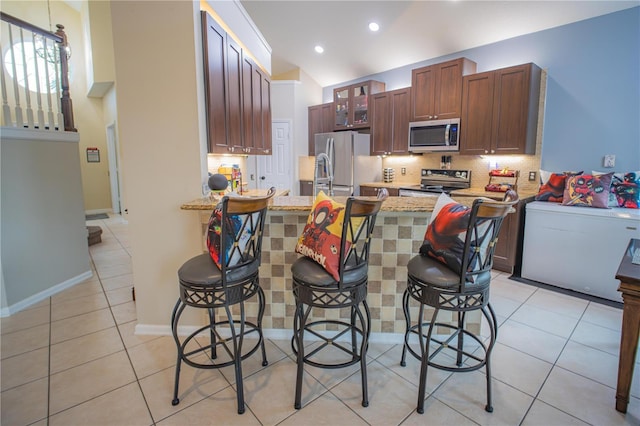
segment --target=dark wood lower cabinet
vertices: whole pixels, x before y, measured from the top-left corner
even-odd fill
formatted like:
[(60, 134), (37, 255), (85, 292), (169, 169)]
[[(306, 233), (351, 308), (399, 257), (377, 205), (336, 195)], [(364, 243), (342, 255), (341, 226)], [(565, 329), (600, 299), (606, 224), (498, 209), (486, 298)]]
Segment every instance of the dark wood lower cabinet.
[[(380, 188), (376, 187), (364, 186), (360, 186), (360, 195), (363, 196), (377, 196), (378, 192)], [(389, 196), (399, 196), (399, 189), (397, 188), (387, 188), (388, 192), (389, 192)]]
[(301, 180), (299, 181), (300, 185), (300, 196), (313, 196), (313, 181), (307, 180)]
[(521, 200), (515, 207), (516, 211), (510, 214), (504, 219), (500, 232), (498, 236), (498, 240), (494, 254), (494, 258), (493, 269), (517, 275), (521, 274), (520, 273), (522, 248), (524, 211), (527, 200)]

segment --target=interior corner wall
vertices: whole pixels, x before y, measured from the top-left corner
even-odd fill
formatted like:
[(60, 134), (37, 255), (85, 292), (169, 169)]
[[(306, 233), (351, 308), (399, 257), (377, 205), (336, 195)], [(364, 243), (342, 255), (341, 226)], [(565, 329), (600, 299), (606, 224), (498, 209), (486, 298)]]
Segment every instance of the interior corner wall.
[(177, 270), (188, 258), (201, 253), (201, 237), (199, 217), (196, 212), (180, 210), (181, 204), (201, 196), (202, 159), (201, 154), (207, 137), (202, 122), (204, 106), (199, 94), (202, 62), (200, 45), (197, 39), (200, 18), (198, 4), (193, 2), (139, 1), (111, 1), (117, 96), (117, 126), (127, 204), (132, 256), (133, 282), (136, 292), (136, 303), (138, 326), (163, 326), (168, 329), (171, 312), (178, 295)]

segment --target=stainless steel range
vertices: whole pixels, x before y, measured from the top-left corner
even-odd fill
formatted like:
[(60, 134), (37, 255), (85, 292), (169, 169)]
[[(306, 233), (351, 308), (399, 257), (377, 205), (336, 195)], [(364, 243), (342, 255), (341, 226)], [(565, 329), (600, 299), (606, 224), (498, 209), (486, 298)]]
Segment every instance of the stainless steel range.
[(429, 169), (421, 169), (421, 183), (418, 185), (412, 185), (404, 186), (399, 188), (399, 195), (407, 197), (437, 197), (440, 193), (444, 192), (448, 194), (453, 190), (470, 188), (471, 178), (471, 170), (465, 170)]

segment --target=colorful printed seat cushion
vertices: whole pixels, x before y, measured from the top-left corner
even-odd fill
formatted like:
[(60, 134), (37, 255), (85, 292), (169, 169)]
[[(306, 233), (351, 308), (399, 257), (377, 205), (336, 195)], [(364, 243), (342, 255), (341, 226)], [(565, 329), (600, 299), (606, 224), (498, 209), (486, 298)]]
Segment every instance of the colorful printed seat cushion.
[(613, 173), (599, 175), (587, 174), (582, 174), (568, 177), (566, 183), (562, 203), (564, 205), (603, 208), (609, 208), (609, 194)]

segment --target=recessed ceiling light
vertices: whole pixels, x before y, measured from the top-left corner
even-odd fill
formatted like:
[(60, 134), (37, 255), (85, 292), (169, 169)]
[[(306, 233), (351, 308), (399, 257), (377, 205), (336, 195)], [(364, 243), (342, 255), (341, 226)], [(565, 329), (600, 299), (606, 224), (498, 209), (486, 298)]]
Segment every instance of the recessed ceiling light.
[(377, 23), (373, 22), (372, 22), (370, 23), (369, 24), (369, 29), (373, 32), (375, 32), (379, 30), (379, 25)]
[(324, 48), (322, 46), (318, 45), (316, 45), (315, 48), (314, 48), (317, 53), (322, 53), (324, 52)]

